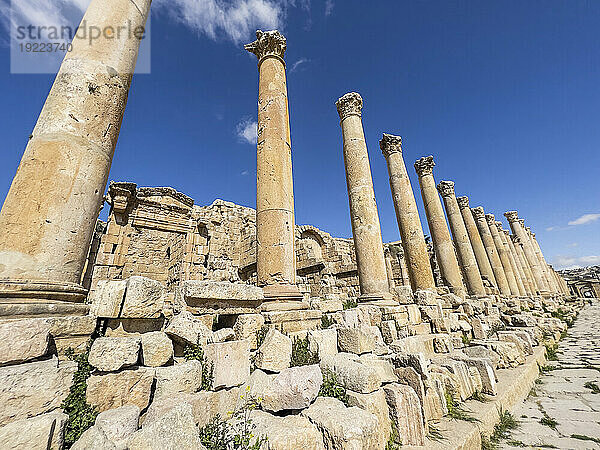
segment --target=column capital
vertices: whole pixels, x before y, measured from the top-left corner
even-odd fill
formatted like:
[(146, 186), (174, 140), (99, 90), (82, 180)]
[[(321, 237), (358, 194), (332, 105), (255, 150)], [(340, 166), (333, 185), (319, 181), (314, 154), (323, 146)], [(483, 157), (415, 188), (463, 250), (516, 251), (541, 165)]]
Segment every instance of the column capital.
[(495, 216), (492, 214), (485, 214), (485, 218), (489, 226), (495, 226)]
[(402, 137), (384, 133), (381, 140), (379, 142), (380, 148), (385, 158), (387, 158), (393, 153), (402, 153)]
[(499, 232), (505, 232), (507, 231), (503, 229), (503, 225), (502, 222), (498, 221), (495, 221), (495, 224)]
[(440, 181), (437, 186), (438, 191), (442, 197), (449, 197), (455, 195), (454, 188), (455, 183), (451, 181)]
[(520, 219), (520, 217), (517, 221), (520, 223), (523, 228), (525, 227), (524, 224), (524, 219)]
[(433, 168), (435, 164), (433, 156), (427, 156), (421, 158), (414, 163), (415, 170), (419, 176), (429, 175), (432, 174)]
[(483, 208), (484, 207), (479, 206), (471, 209), (473, 215), (476, 220), (483, 219), (485, 219), (485, 212)]
[(518, 213), (517, 211), (508, 211), (504, 213), (504, 215), (509, 222), (510, 223), (515, 222), (519, 220)]
[(352, 115), (356, 115), (360, 117), (363, 106), (363, 100), (359, 93), (352, 92), (344, 95), (336, 101), (336, 106), (341, 121), (348, 117)]
[(277, 30), (267, 31), (257, 30), (256, 33), (257, 40), (244, 46), (244, 49), (257, 56), (260, 64), (264, 58), (271, 56), (278, 58), (285, 64), (284, 60), (283, 60), (287, 45), (285, 37)]
[(469, 198), (466, 196), (461, 196), (456, 198), (460, 209), (470, 208), (469, 207)]

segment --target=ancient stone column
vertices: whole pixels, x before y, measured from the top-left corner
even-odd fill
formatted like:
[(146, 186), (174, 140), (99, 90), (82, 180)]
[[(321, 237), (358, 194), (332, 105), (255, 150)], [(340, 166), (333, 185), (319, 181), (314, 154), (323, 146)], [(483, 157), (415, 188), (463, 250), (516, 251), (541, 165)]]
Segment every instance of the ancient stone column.
[(530, 234), (531, 239), (534, 250), (542, 268), (547, 280), (550, 290), (555, 293), (558, 293), (559, 291), (554, 278), (551, 273), (551, 270), (549, 265), (545, 259), (541, 250), (539, 243), (536, 238), (534, 233), (528, 228), (526, 229)]
[(482, 278), (486, 278), (492, 285), (497, 287), (497, 284), (489, 258), (485, 248), (469, 205), (469, 200), (467, 196), (457, 197), (457, 202), (459, 206), (477, 262), (480, 273)]
[(514, 245), (515, 250), (518, 255), (525, 273), (527, 279), (532, 291), (532, 295), (539, 295), (540, 291), (538, 287), (524, 252), (522, 243), (520, 239), (515, 235), (511, 235), (511, 239)]
[(422, 290), (435, 290), (435, 284), (428, 253), (414, 195), (403, 157), (401, 137), (388, 134), (384, 134), (380, 142), (380, 147), (387, 162), (390, 183), (397, 221), (401, 237), (401, 242), (408, 268), (411, 286), (413, 291)]
[(527, 296), (527, 292), (525, 288), (524, 284), (522, 280), (520, 271), (510, 246), (508, 242), (507, 233), (502, 227), (502, 223), (496, 220), (495, 225), (509, 261), (518, 289), (519, 295), (523, 297)]
[(505, 296), (510, 296), (511, 292), (505, 272), (497, 249), (487, 221), (483, 207), (477, 207), (471, 209), (474, 218), (487, 253), (500, 293)]
[(363, 101), (359, 93), (347, 93), (335, 103), (340, 117), (343, 139), (343, 151), (345, 166), (351, 218), (361, 293), (360, 301), (375, 301), (391, 298), (389, 290), (379, 219), (373, 186), (368, 153), (363, 131), (361, 111), (363, 106)]
[(450, 288), (453, 293), (464, 298), (465, 291), (455, 250), (446, 221), (441, 203), (436, 186), (432, 171), (435, 164), (432, 156), (427, 156), (420, 159), (415, 162), (414, 166), (418, 176), (427, 219), (437, 260), (444, 283)]
[(532, 287), (524, 267), (508, 230), (502, 229), (504, 235), (504, 239), (509, 248), (511, 254), (518, 273), (523, 287), (526, 295), (531, 296), (535, 295), (535, 291)]
[(459, 261), (469, 293), (475, 296), (485, 296), (486, 293), (474, 253), (462, 215), (455, 195), (454, 186), (454, 182), (448, 181), (442, 181), (438, 184), (437, 188), (443, 200)]
[(285, 63), (283, 58), (286, 48), (286, 38), (277, 31), (264, 32), (259, 30), (256, 34), (257, 40), (245, 46), (246, 50), (256, 55), (258, 59), (259, 79), (257, 157), (257, 208), (256, 212), (257, 234), (257, 266), (258, 286), (263, 287), (265, 299), (292, 300), (300, 299), (301, 295), (296, 285), (295, 226), (291, 147)]
[(501, 238), (496, 225), (494, 214), (485, 214), (486, 219), (500, 258), (509, 286), (512, 296), (519, 296), (519, 292), (515, 276)]
[(392, 292), (395, 288), (396, 287), (394, 278), (393, 267), (392, 265), (390, 251), (388, 250), (384, 252), (385, 261), (386, 265), (386, 269), (388, 280), (388, 284), (390, 292)]
[(522, 247), (527, 261), (538, 288), (541, 294), (547, 296), (549, 295), (549, 290), (544, 276), (540, 267), (539, 262), (535, 253), (528, 235), (519, 219), (517, 211), (509, 211), (504, 214), (508, 221), (514, 234), (518, 237), (523, 247)]
[[(71, 52), (67, 53), (40, 114), (0, 213), (0, 300), (5, 308), (16, 300), (25, 308), (46, 301), (82, 302), (87, 292), (80, 284), (87, 255), (101, 205), (136, 63), (139, 47), (152, 0), (92, 0), (82, 21), (82, 28), (103, 30), (123, 28), (133, 30), (119, 35), (103, 33), (96, 39), (74, 38)], [(53, 307), (55, 313), (66, 312), (70, 307), (59, 303)]]

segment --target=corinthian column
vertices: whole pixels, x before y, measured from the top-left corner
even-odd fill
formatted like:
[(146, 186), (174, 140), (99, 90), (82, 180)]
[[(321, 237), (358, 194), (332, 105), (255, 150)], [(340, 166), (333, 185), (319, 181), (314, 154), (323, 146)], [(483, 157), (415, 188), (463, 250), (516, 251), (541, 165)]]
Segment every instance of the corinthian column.
[(550, 290), (555, 293), (559, 292), (558, 286), (557, 286), (554, 278), (551, 273), (551, 269), (544, 257), (539, 244), (534, 234), (528, 227), (527, 230), (530, 234), (531, 239), (534, 250), (542, 268), (547, 280)]
[(515, 250), (518, 255), (525, 273), (528, 283), (530, 286), (532, 291), (532, 295), (539, 295), (540, 291), (538, 287), (524, 252), (522, 243), (520, 239), (515, 235), (511, 235), (511, 239), (514, 245)]
[(516, 211), (509, 211), (504, 214), (508, 221), (514, 234), (518, 237), (523, 247), (522, 247), (535, 281), (542, 295), (549, 296), (549, 291), (548, 286), (537, 258), (529, 237), (520, 220)]
[(510, 264), (518, 289), (519, 295), (523, 297), (527, 295), (524, 284), (522, 280), (520, 272), (510, 246), (508, 242), (507, 234), (502, 227), (502, 222), (496, 221), (495, 223), (499, 236), (501, 240)]
[(474, 218), (487, 253), (500, 293), (505, 296), (510, 296), (511, 292), (505, 272), (497, 249), (487, 221), (483, 207), (477, 207), (471, 209)]
[(481, 276), (489, 281), (492, 285), (497, 287), (497, 285), (493, 270), (481, 237), (469, 205), (469, 200), (467, 196), (457, 197), (457, 202), (462, 214), (463, 219), (475, 256)]
[(443, 200), (459, 260), (462, 269), (469, 293), (475, 296), (485, 296), (485, 290), (474, 253), (462, 215), (455, 195), (454, 186), (454, 182), (448, 181), (442, 181), (438, 184), (437, 188)]
[(300, 299), (301, 295), (296, 285), (296, 261), (294, 248), (295, 234), (295, 226), (291, 147), (285, 64), (283, 57), (286, 49), (286, 38), (277, 31), (264, 32), (259, 29), (256, 34), (257, 40), (245, 46), (246, 50), (256, 55), (258, 59), (259, 79), (257, 161), (257, 208), (256, 212), (257, 234), (257, 267), (258, 285), (263, 287), (265, 299)]
[(373, 186), (370, 166), (362, 123), (361, 112), (363, 105), (363, 101), (359, 93), (347, 93), (335, 103), (340, 117), (343, 139), (343, 151), (345, 166), (351, 218), (361, 293), (361, 301), (375, 301), (391, 298), (389, 290), (379, 219)]
[[(0, 310), (0, 315), (18, 313), (7, 304), (19, 302), (29, 312), (39, 314), (32, 305), (52, 301), (82, 302), (87, 292), (80, 284), (90, 243), (100, 209), (136, 63), (140, 43), (152, 0), (92, 0), (82, 21), (82, 28), (102, 30), (124, 28), (141, 31), (137, 34), (122, 33), (118, 35), (103, 33), (98, 38), (89, 40), (76, 37), (72, 43), (72, 50), (65, 57), (36, 124), (0, 213), (0, 302), (5, 304)], [(52, 308), (58, 313), (71, 310), (60, 303)]]
[(509, 253), (511, 254), (518, 273), (523, 287), (526, 295), (532, 296), (535, 295), (535, 291), (531, 285), (525, 269), (508, 230), (501, 229), (504, 235), (504, 239), (510, 251)]
[(411, 286), (413, 291), (422, 290), (435, 290), (435, 283), (430, 263), (421, 223), (419, 216), (415, 199), (403, 157), (401, 137), (388, 134), (384, 134), (380, 142), (380, 147), (387, 162), (390, 184), (404, 255), (407, 263)]
[(494, 215), (490, 214), (486, 214), (485, 216), (495, 245), (497, 249), (504, 272), (508, 282), (510, 291), (513, 296), (519, 296), (519, 292), (514, 273), (510, 264), (510, 262), (496, 225)]
[(452, 242), (432, 172), (435, 165), (432, 155), (420, 159), (415, 162), (414, 166), (419, 178), (420, 186), (428, 223), (433, 243), (437, 261), (440, 268), (441, 277), (455, 295), (464, 296), (465, 291), (453, 243)]

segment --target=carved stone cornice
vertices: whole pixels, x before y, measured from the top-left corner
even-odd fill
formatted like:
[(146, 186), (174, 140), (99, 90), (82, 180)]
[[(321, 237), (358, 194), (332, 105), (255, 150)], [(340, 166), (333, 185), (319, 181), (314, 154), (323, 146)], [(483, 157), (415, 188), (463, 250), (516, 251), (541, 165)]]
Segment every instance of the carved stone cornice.
[(460, 196), (462, 197), (457, 197), (457, 200), (459, 207), (462, 209), (471, 207), (469, 205), (469, 198), (466, 196)]
[(125, 213), (132, 199), (136, 197), (137, 186), (135, 183), (125, 182), (111, 182), (108, 191), (108, 202), (111, 206), (115, 214), (121, 214)]
[(509, 222), (510, 224), (519, 220), (518, 213), (517, 211), (508, 211), (504, 213), (504, 215)]
[(344, 95), (336, 101), (336, 107), (341, 121), (350, 116), (355, 115), (361, 117), (361, 113), (363, 106), (363, 100), (359, 93), (352, 92)]
[(416, 171), (419, 176), (431, 175), (435, 164), (433, 156), (427, 156), (421, 158), (415, 162), (414, 166)]
[(479, 206), (471, 209), (473, 215), (476, 220), (485, 219), (485, 212), (483, 208), (484, 207)]
[(492, 214), (485, 214), (485, 218), (489, 226), (495, 226), (495, 216)]
[(437, 186), (438, 191), (442, 197), (450, 197), (454, 195), (455, 195), (454, 188), (455, 183), (451, 181), (440, 181)]
[(254, 54), (258, 59), (259, 66), (263, 60), (268, 57), (274, 57), (280, 60), (285, 64), (284, 60), (284, 56), (287, 46), (286, 38), (277, 30), (274, 30), (265, 32), (261, 30), (257, 30), (256, 33), (257, 40), (244, 46), (244, 49)]
[(402, 153), (402, 137), (384, 133), (381, 140), (379, 142), (380, 148), (384, 156), (387, 158), (393, 153)]

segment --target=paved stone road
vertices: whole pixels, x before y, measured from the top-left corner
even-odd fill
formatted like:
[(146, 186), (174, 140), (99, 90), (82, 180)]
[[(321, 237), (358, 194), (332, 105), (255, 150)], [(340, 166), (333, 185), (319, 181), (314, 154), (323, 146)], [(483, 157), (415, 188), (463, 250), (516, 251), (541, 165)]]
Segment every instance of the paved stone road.
[[(546, 363), (559, 368), (543, 375), (535, 386), (534, 392), (525, 402), (513, 411), (514, 416), (521, 422), (520, 428), (513, 432), (508, 442), (513, 445), (504, 444), (501, 448), (508, 449), (523, 448), (523, 443), (526, 448), (595, 449), (600, 449), (600, 393), (593, 394), (591, 389), (583, 385), (589, 382), (594, 383), (600, 387), (600, 301), (596, 300), (592, 306), (586, 306), (579, 315), (574, 325), (569, 331), (567, 337), (560, 342), (558, 353), (558, 361)], [(572, 435), (588, 436), (598, 441), (577, 439)], [(539, 422), (545, 418), (547, 423), (556, 422), (554, 428)]]

